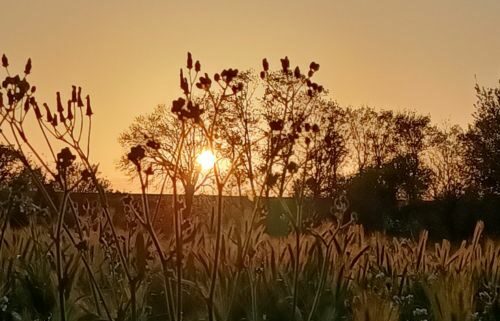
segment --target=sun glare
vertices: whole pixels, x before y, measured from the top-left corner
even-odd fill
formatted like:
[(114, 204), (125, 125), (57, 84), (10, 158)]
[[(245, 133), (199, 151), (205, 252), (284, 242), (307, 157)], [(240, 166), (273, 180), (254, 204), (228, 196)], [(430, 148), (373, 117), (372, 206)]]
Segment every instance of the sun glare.
[(207, 171), (213, 168), (213, 167), (215, 163), (216, 159), (215, 155), (209, 150), (205, 150), (205, 151), (198, 155), (197, 160), (198, 163), (201, 167), (203, 171)]

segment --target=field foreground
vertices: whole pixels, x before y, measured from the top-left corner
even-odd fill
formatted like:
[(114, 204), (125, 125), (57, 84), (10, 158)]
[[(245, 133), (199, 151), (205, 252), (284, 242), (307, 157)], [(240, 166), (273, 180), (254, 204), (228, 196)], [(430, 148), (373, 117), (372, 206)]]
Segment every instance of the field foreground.
[[(64, 277), (68, 320), (174, 320), (178, 315), (177, 307), (182, 307), (181, 317), (185, 320), (205, 320), (211, 308), (216, 320), (455, 320), (497, 320), (500, 314), (499, 279), (499, 246), (490, 240), (482, 240), (483, 222), (478, 222), (472, 239), (455, 246), (446, 240), (434, 245), (428, 244), (426, 231), (415, 241), (386, 237), (381, 234), (367, 236), (362, 226), (351, 222), (341, 226), (330, 223), (282, 238), (271, 237), (258, 227), (248, 240), (243, 239), (241, 228), (234, 225), (223, 232), (219, 258), (216, 267), (218, 281), (212, 289), (215, 237), (210, 225), (200, 224), (188, 227), (184, 236), (182, 262), (176, 262), (174, 236), (157, 235), (165, 251), (160, 255), (155, 250), (154, 240), (132, 225), (126, 231), (118, 231), (128, 268), (121, 264), (109, 229), (90, 215), (88, 219), (66, 231), (65, 237), (70, 244), (63, 249)], [(58, 291), (52, 240), (42, 223), (19, 229), (4, 228), (2, 233), (0, 288), (0, 320), (58, 320)], [(211, 292), (214, 298), (212, 307), (207, 299)], [(131, 276), (132, 285), (126, 277), (127, 273)], [(182, 278), (180, 283), (176, 276), (180, 274)]]

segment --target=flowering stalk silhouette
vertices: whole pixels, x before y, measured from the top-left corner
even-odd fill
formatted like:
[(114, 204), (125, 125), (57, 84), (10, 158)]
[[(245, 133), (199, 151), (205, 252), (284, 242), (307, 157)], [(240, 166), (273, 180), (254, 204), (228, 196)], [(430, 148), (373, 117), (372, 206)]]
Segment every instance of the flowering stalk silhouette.
[[(257, 320), (320, 320), (377, 318), (420, 320), (441, 315), (451, 319), (458, 315), (467, 318), (472, 310), (495, 317), (496, 301), (494, 281), (498, 279), (498, 246), (491, 241), (481, 242), (484, 223), (478, 223), (471, 242), (466, 241), (457, 249), (446, 240), (429, 250), (427, 231), (412, 241), (364, 232), (345, 195), (332, 199), (329, 220), (316, 220), (317, 210), (308, 206), (318, 198), (338, 196), (337, 166), (344, 161), (350, 126), (360, 124), (344, 119), (352, 115), (323, 100), (324, 89), (312, 80), (320, 65), (312, 62), (304, 75), (299, 68), (292, 68), (287, 57), (281, 59), (281, 68), (272, 71), (267, 60), (263, 59), (261, 75), (230, 68), (210, 76), (202, 71), (201, 63), (188, 54), (187, 64), (180, 73), (181, 97), (173, 101), (167, 118), (168, 136), (154, 128), (134, 127), (124, 159), (137, 178), (142, 193), (121, 197), (124, 213), (116, 212), (89, 156), (93, 113), (89, 98), (75, 85), (67, 97), (57, 92), (54, 106), (37, 103), (35, 87), (28, 82), (32, 67), (29, 60), (22, 75), (10, 75), (8, 58), (1, 58), (6, 74), (0, 90), (0, 136), (26, 168), (43, 197), (25, 229), (20, 232), (10, 222), (16, 196), (13, 189), (8, 189), (7, 200), (0, 205), (0, 318), (15, 318), (18, 311), (33, 319), (69, 320)], [(393, 128), (387, 124), (394, 118), (390, 113), (373, 113), (368, 109), (368, 118), (373, 117), (369, 135), (354, 137), (369, 163), (381, 165), (395, 152), (386, 135), (376, 136), (387, 129), (403, 128), (405, 135), (412, 136), (410, 125), (415, 121), (425, 130), (426, 120), (399, 115)], [(197, 156), (205, 152), (216, 157), (211, 169), (204, 168), (196, 163)], [(273, 234), (268, 219), (278, 215), (286, 230), (279, 236)], [(77, 193), (82, 184), (90, 182), (95, 186), (95, 194), (82, 196)], [(172, 201), (164, 212), (161, 205), (165, 191), (172, 192)], [(193, 196), (212, 184), (211, 197), (201, 195), (193, 202)], [(151, 195), (155, 183), (162, 184), (158, 198)], [(418, 156), (420, 145), (403, 145)], [(481, 289), (469, 287), (473, 280)], [(365, 152), (363, 138), (370, 142)], [(422, 296), (410, 303), (413, 294)], [(463, 280), (449, 286), (451, 279)], [(451, 308), (439, 311), (444, 303)], [(460, 304), (460, 298), (467, 298), (466, 304)], [(262, 93), (262, 99), (251, 98)], [(358, 166), (366, 161), (360, 157)]]
[[(89, 96), (85, 97), (86, 103), (83, 102), (81, 87), (72, 86), (71, 98), (67, 101), (66, 109), (63, 105), (61, 95), (57, 92), (56, 111), (52, 112), (48, 104), (42, 104), (44, 112), (35, 97), (36, 87), (30, 85), (27, 79), (32, 69), (31, 58), (26, 64), (23, 76), (11, 76), (8, 68), (9, 64), (7, 57), (3, 54), (2, 63), (7, 75), (2, 84), (2, 92), (0, 92), (0, 134), (4, 141), (18, 151), (20, 159), (31, 174), (32, 178), (49, 206), (50, 213), (58, 219), (52, 234), (55, 248), (55, 264), (57, 273), (60, 319), (66, 321), (66, 299), (69, 294), (65, 272), (65, 264), (63, 256), (63, 231), (67, 235), (73, 245), (79, 249), (85, 240), (77, 241), (64, 223), (68, 208), (71, 203), (71, 192), (84, 180), (91, 179), (98, 188), (103, 208), (114, 236), (114, 241), (120, 256), (125, 273), (130, 278), (125, 258), (120, 249), (118, 237), (111, 220), (105, 194), (96, 177), (96, 168), (89, 162), (92, 109)], [(36, 135), (28, 130), (26, 124), (30, 118), (36, 122), (52, 158), (52, 163), (42, 158), (39, 150), (33, 145), (30, 134)], [(37, 166), (41, 167), (57, 184), (62, 192), (61, 198), (52, 196), (36, 174), (32, 163), (28, 161), (29, 155), (33, 155)], [(82, 260), (106, 313), (107, 318), (111, 321), (111, 315), (106, 303), (84, 254), (80, 256)], [(70, 183), (67, 173), (68, 169), (78, 157), (85, 168), (77, 181)], [(67, 146), (60, 150), (56, 155), (54, 146), (56, 142)], [(7, 100), (3, 100), (5, 92)]]

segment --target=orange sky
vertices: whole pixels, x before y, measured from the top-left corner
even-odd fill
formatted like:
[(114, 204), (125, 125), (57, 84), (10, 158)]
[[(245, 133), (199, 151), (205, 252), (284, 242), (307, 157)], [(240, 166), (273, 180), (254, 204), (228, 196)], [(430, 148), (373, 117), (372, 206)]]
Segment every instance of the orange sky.
[(494, 86), (500, 77), (500, 0), (421, 0), (417, 1), (395, 0), (306, 1), (286, 0), (219, 1), (81, 0), (17, 0), (1, 2), (0, 35), (0, 51), (6, 53), (17, 70), (21, 71), (27, 58), (33, 58), (32, 82), (37, 84), (39, 100), (54, 103), (56, 90), (69, 92), (72, 84), (80, 85), (92, 96), (95, 113), (93, 140), (93, 162), (99, 162), (101, 171), (121, 190), (127, 190), (127, 178), (115, 169), (121, 150), (116, 139), (137, 115), (150, 111), (159, 103), (169, 103), (178, 96), (178, 68), (184, 65), (186, 52), (191, 51), (202, 63), (203, 69), (211, 74), (226, 67), (249, 68), (260, 70), (260, 60), (267, 56), (277, 67), (280, 57), (288, 55), (293, 65), (299, 64), (305, 66), (313, 59), (321, 64), (318, 79), (341, 104), (355, 106), (365, 104), (381, 108), (407, 108), (431, 115), (436, 122), (448, 121), (466, 125), (473, 110), (475, 75), (481, 84)]

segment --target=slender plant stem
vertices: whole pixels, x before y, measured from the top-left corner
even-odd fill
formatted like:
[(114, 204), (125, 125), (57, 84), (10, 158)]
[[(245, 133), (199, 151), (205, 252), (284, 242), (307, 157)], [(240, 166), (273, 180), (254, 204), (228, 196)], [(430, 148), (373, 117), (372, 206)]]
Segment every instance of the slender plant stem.
[(208, 315), (209, 321), (214, 321), (214, 300), (218, 271), (220, 256), (220, 251), (222, 235), (222, 191), (222, 186), (220, 185), (218, 186), (217, 205), (217, 212), (216, 235), (216, 240), (214, 256), (214, 262), (211, 277), (211, 279), (208, 300)]
[(55, 236), (56, 256), (56, 266), (58, 281), (59, 305), (60, 317), (61, 321), (66, 321), (65, 298), (65, 285), (63, 271), (62, 245), (62, 234), (65, 214), (68, 200), (69, 196), (69, 193), (66, 189), (63, 194), (63, 199), (61, 203), (61, 207), (59, 209), (59, 214)]

